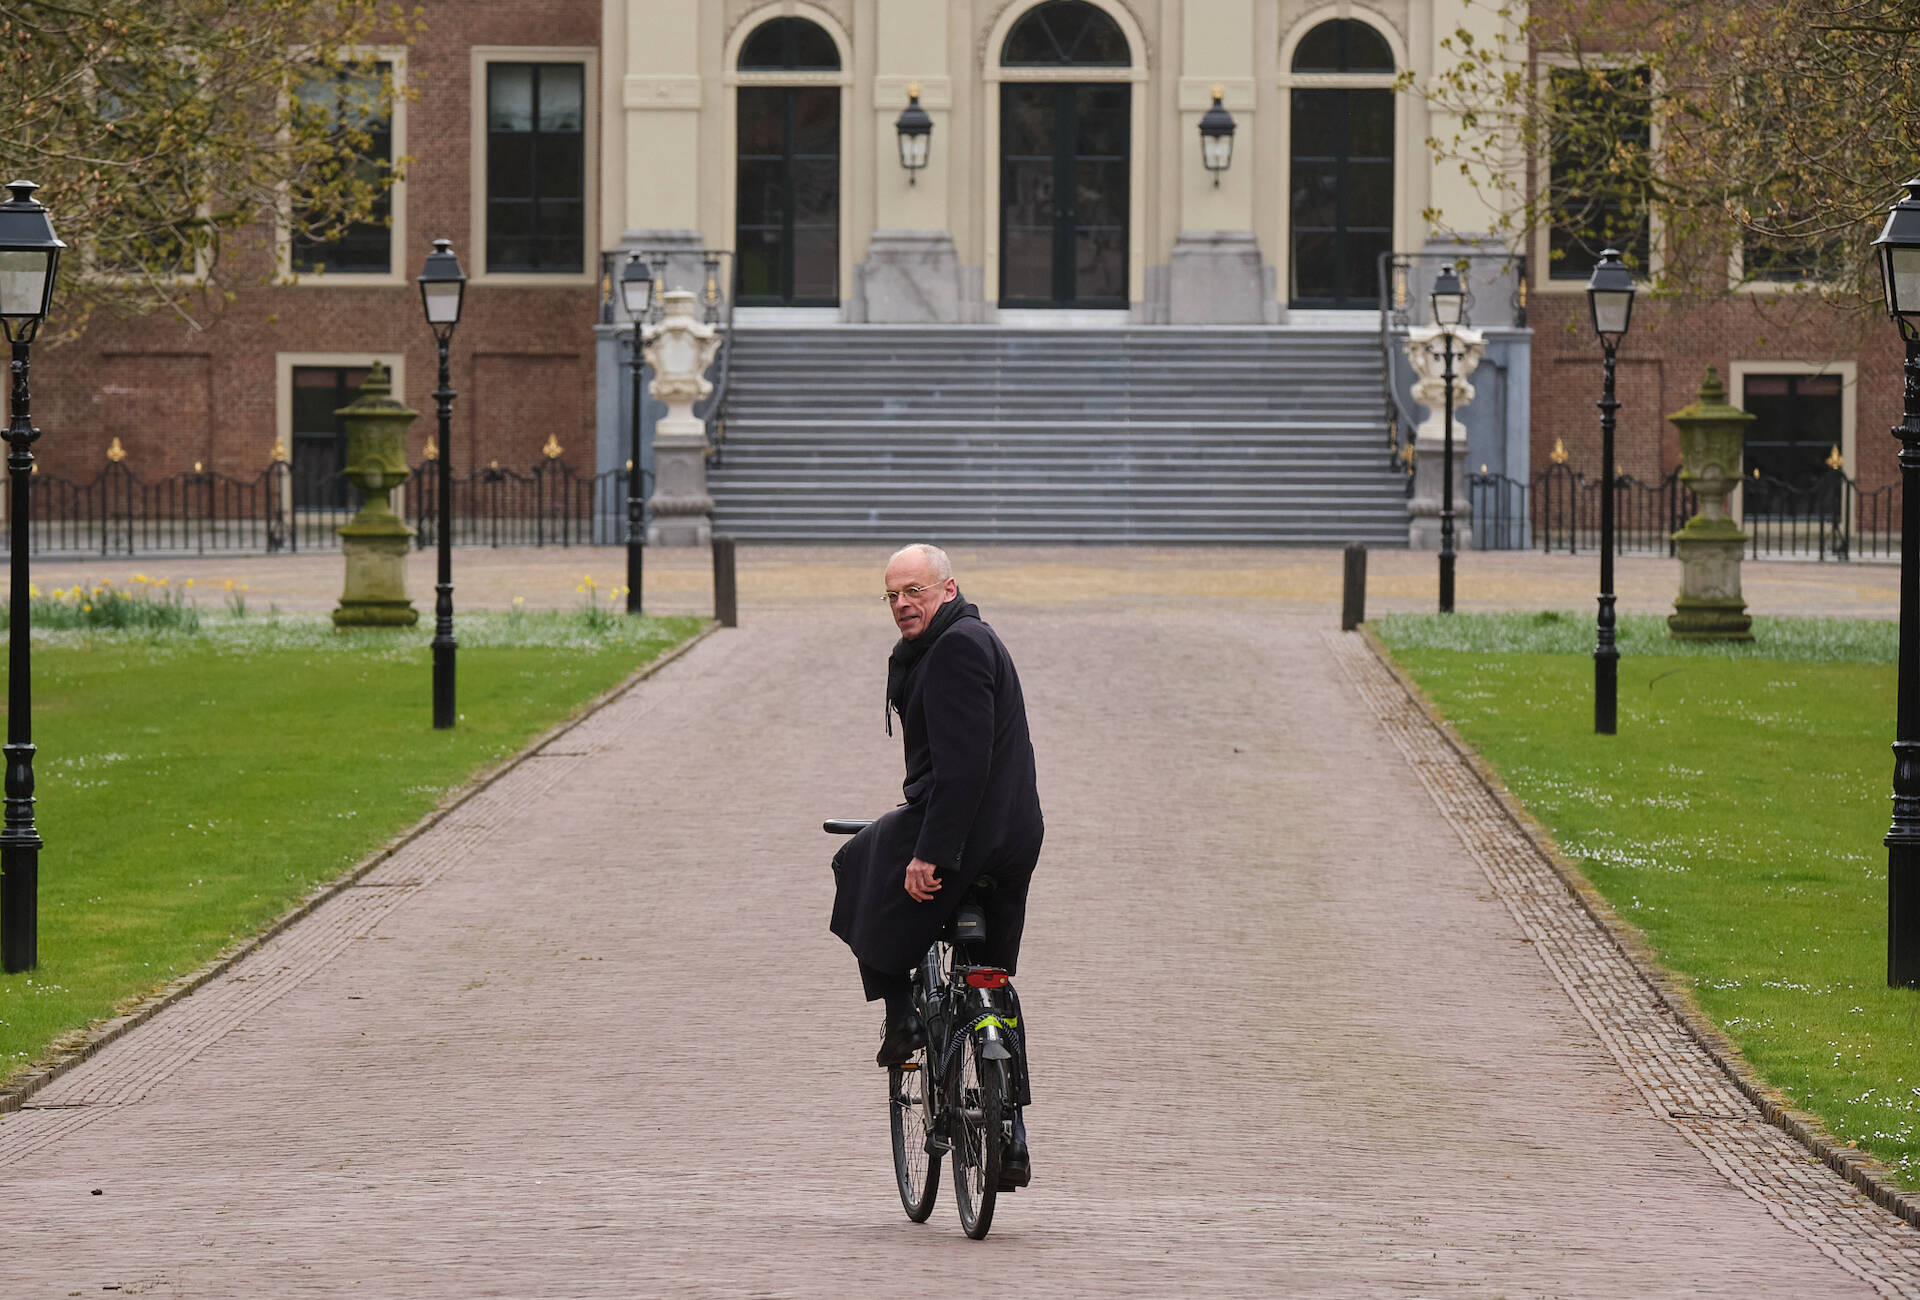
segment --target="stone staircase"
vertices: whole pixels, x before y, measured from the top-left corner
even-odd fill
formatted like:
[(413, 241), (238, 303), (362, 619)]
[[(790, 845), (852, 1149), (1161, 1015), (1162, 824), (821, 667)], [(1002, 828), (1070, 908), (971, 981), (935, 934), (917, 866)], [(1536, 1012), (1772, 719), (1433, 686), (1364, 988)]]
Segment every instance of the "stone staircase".
[(710, 473), (717, 531), (767, 541), (1184, 542), (1406, 545), (1405, 478), (1389, 466), (1382, 416), (1382, 362), (1372, 335), (1264, 328), (1051, 330), (957, 327), (844, 326), (737, 330), (721, 455)]

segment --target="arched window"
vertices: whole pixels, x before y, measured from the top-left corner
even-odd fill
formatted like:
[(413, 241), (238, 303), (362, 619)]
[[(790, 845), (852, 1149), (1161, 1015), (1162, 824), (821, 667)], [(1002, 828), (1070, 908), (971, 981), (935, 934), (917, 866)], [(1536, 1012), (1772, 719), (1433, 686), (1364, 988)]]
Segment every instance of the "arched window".
[(838, 50), (831, 36), (820, 26), (803, 18), (784, 17), (769, 20), (752, 31), (742, 45), (737, 67), (741, 71), (838, 71), (841, 65)]
[(1294, 307), (1350, 309), (1375, 307), (1379, 302), (1378, 261), (1391, 247), (1394, 227), (1396, 114), (1392, 79), (1396, 64), (1389, 44), (1381, 32), (1361, 21), (1342, 19), (1317, 24), (1298, 42), (1291, 71), (1331, 80), (1291, 89), (1290, 222), (1291, 240), (1289, 299)]
[(1101, 9), (1083, 0), (1047, 0), (1023, 15), (1010, 31), (1003, 48), (1001, 64), (1008, 67), (1130, 66), (1131, 58), (1126, 38), (1115, 21)]
[(1295, 51), (1292, 70), (1297, 73), (1392, 73), (1396, 67), (1390, 47), (1382, 35), (1366, 23), (1354, 20), (1333, 20), (1315, 26), (1300, 42)]

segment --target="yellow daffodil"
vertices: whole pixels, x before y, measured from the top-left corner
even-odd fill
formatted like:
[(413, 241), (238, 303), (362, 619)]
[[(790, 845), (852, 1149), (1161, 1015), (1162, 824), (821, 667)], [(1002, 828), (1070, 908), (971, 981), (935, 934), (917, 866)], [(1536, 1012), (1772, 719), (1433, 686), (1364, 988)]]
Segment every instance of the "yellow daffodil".
[(41, 594), (39, 589), (36, 584), (29, 583), (29, 594), (30, 598), (39, 598)]

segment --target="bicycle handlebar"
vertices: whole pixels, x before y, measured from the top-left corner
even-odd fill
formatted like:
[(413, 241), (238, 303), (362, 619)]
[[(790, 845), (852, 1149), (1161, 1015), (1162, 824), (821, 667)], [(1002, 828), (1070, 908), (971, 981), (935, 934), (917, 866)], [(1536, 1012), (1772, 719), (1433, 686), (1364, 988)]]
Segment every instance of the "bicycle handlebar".
[(838, 818), (826, 820), (823, 824), (823, 830), (829, 834), (853, 835), (873, 824), (871, 819), (853, 819)]

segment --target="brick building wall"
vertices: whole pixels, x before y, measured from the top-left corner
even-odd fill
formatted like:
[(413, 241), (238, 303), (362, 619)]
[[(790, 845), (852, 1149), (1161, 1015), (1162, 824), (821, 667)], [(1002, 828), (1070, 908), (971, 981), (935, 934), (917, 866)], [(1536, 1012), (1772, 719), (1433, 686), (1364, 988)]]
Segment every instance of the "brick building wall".
[[(1695, 401), (1708, 365), (1716, 367), (1734, 405), (1742, 402), (1730, 379), (1734, 362), (1780, 364), (1783, 371), (1852, 361), (1858, 378), (1849, 396), (1855, 410), (1856, 452), (1846, 469), (1869, 492), (1898, 478), (1897, 443), (1886, 430), (1900, 419), (1902, 350), (1895, 329), (1877, 314), (1857, 315), (1830, 308), (1742, 294), (1710, 302), (1651, 299), (1643, 290), (1635, 305), (1632, 327), (1619, 351), (1616, 394), (1620, 402), (1615, 457), (1625, 474), (1654, 482), (1679, 465), (1678, 433), (1666, 417)], [(1528, 306), (1534, 334), (1530, 456), (1536, 473), (1547, 464), (1557, 442), (1564, 446), (1572, 468), (1591, 476), (1601, 471), (1598, 401), (1603, 381), (1602, 351), (1592, 331), (1584, 293), (1535, 292)]]
[[(592, 47), (600, 44), (599, 0), (551, 0), (535, 7), (509, 0), (432, 0), (424, 6), (425, 29), (407, 51), (406, 81), (417, 94), (406, 106), (404, 243), (396, 240), (393, 259), (405, 283), (350, 287), (322, 276), (300, 285), (271, 285), (272, 231), (256, 230), (228, 243), (219, 279), (237, 298), (224, 307), (200, 303), (195, 324), (161, 313), (128, 321), (97, 316), (79, 339), (35, 349), (33, 414), (44, 435), (35, 450), (44, 472), (88, 479), (104, 465), (111, 440), (120, 439), (129, 467), (148, 480), (203, 464), (210, 470), (250, 479), (265, 468), (281, 425), (279, 357), (289, 354), (404, 357), (404, 401), (422, 414), (411, 429), (410, 458), (417, 462), (434, 427), (437, 353), (413, 282), (434, 237), (451, 238), (470, 276), (476, 269), (469, 204), (485, 199), (472, 193), (472, 100), (471, 47)], [(471, 284), (451, 352), (454, 457), (459, 473), (493, 460), (524, 470), (538, 461), (549, 434), (559, 442), (572, 469), (591, 474), (593, 463), (593, 332), (597, 291), (587, 283)], [(590, 269), (602, 240), (589, 204), (585, 253)], [(45, 194), (61, 236), (72, 246), (86, 233), (59, 225), (58, 194)], [(598, 115), (598, 96), (589, 84), (585, 112)]]

